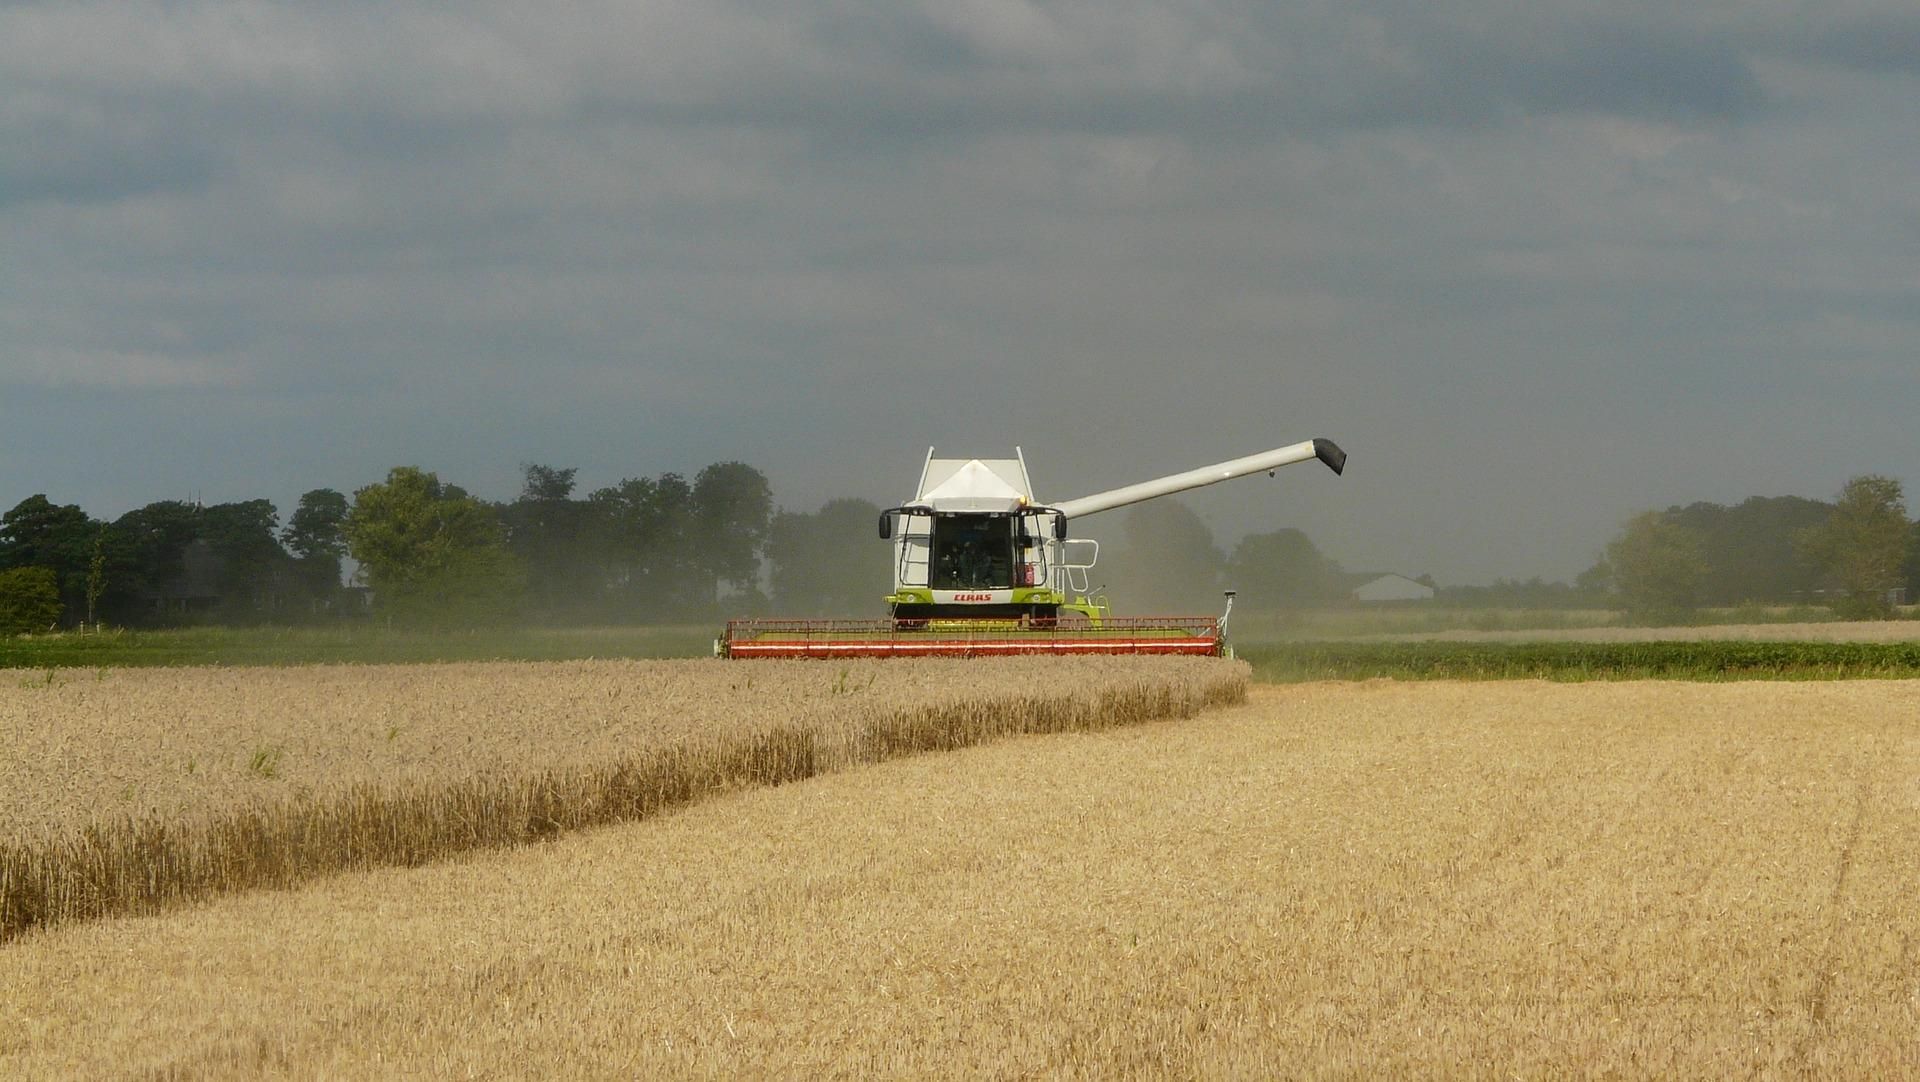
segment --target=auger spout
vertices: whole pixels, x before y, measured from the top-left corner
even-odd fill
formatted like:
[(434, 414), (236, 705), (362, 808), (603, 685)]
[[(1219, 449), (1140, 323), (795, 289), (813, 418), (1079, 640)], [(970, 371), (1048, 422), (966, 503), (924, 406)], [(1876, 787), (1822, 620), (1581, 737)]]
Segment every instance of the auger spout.
[(1339, 474), (1344, 470), (1346, 455), (1332, 440), (1317, 438), (1308, 441), (1070, 500), (1056, 502), (1052, 506), (1069, 520), (1263, 471), (1270, 471), (1286, 465), (1317, 459)]

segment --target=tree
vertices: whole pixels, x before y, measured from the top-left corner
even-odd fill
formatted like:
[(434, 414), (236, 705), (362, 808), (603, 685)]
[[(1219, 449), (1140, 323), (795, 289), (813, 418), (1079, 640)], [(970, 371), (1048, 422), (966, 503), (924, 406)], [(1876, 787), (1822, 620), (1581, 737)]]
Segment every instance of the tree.
[(283, 584), (291, 559), (278, 540), (279, 525), (277, 509), (269, 500), (259, 499), (208, 506), (201, 514), (199, 537), (207, 542), (217, 561), (221, 606), (229, 618), (254, 619), (271, 614), (279, 608)]
[(1679, 618), (1697, 607), (1700, 584), (1707, 571), (1703, 538), (1698, 530), (1670, 522), (1661, 512), (1646, 512), (1634, 517), (1607, 547), (1605, 558), (1629, 615), (1640, 622), (1656, 622)]
[(1903, 564), (1903, 575), (1907, 591), (1907, 599), (1909, 603), (1920, 603), (1920, 521), (1916, 521), (1909, 529), (1905, 558)]
[(343, 526), (350, 554), (368, 574), (376, 605), (396, 618), (411, 623), (448, 625), (497, 621), (508, 615), (524, 581), (520, 566), (505, 549), (500, 525), (491, 509), (456, 485), (444, 484), (432, 473), (411, 466), (391, 469), (386, 481), (358, 489)]
[(694, 568), (696, 542), (692, 524), (692, 488), (679, 474), (665, 473), (656, 479), (632, 478), (589, 494), (593, 540), (612, 616), (619, 619), (676, 618), (690, 615), (711, 600), (711, 587), (702, 590), (702, 576)]
[(1307, 606), (1339, 596), (1339, 566), (1323, 556), (1304, 532), (1292, 528), (1246, 536), (1237, 544), (1226, 565), (1226, 584), (1238, 590), (1241, 603), (1257, 609), (1268, 609)]
[(325, 597), (340, 585), (341, 559), (348, 553), (343, 526), (349, 510), (348, 497), (334, 489), (320, 488), (303, 493), (281, 536), (281, 541), (296, 559), (296, 573), (316, 596)]
[(342, 558), (348, 553), (343, 527), (350, 507), (347, 496), (333, 489), (321, 488), (303, 493), (281, 536), (282, 543), (293, 555), (292, 574), (316, 609), (331, 609), (341, 585)]
[(523, 465), (524, 482), (521, 500), (544, 502), (569, 500), (574, 489), (577, 468), (567, 468), (563, 469), (528, 463)]
[(1221, 605), (1220, 580), (1225, 561), (1206, 522), (1179, 500), (1160, 498), (1131, 507), (1122, 520), (1120, 543), (1104, 549), (1094, 575), (1097, 582), (1109, 583), (1118, 613), (1195, 613), (1216, 611)]
[(186, 576), (185, 550), (200, 534), (202, 509), (184, 501), (167, 500), (151, 503), (124, 514), (106, 529), (103, 608), (110, 619), (123, 623), (153, 623), (156, 617), (152, 598)]
[(1869, 474), (1849, 479), (1825, 524), (1802, 531), (1797, 538), (1802, 551), (1825, 571), (1827, 578), (1843, 597), (1834, 607), (1837, 612), (1853, 617), (1884, 617), (1890, 613), (1889, 592), (1901, 584), (1911, 525), (1906, 516), (1902, 484), (1893, 478)]
[(349, 511), (349, 498), (336, 490), (321, 488), (304, 493), (281, 536), (282, 542), (301, 561), (331, 556), (336, 563), (348, 551), (344, 535), (344, 523)]
[(86, 605), (86, 623), (97, 631), (97, 607), (109, 584), (103, 534), (96, 532), (84, 590)]
[(26, 566), (0, 570), (0, 635), (11, 635), (49, 630), (58, 623), (63, 609), (58, 587), (56, 574), (52, 568), (41, 566)]
[(740, 462), (723, 462), (707, 466), (697, 474), (692, 487), (693, 528), (697, 544), (694, 563), (706, 579), (708, 599), (716, 598), (720, 581), (740, 590), (757, 591), (761, 554), (765, 543), (773, 508), (770, 484), (758, 470)]
[(1664, 520), (1700, 532), (1707, 569), (1699, 585), (1698, 604), (1729, 607), (1752, 601), (1789, 602), (1803, 599), (1817, 586), (1821, 571), (1795, 543), (1796, 536), (1804, 529), (1824, 524), (1833, 510), (1832, 504), (1788, 495), (1784, 497), (1752, 497), (1731, 508), (1706, 502), (1668, 510)]
[(22, 501), (0, 517), (0, 569), (40, 567), (52, 570), (63, 609), (68, 612), (84, 611), (87, 581), (92, 555), (103, 527), (75, 505), (55, 505), (42, 493)]
[(604, 588), (593, 546), (591, 523), (593, 504), (572, 499), (576, 469), (527, 464), (523, 466), (525, 482), (520, 497), (501, 511), (509, 548), (527, 569), (528, 602), (543, 618), (554, 619), (582, 615), (597, 599)]
[(770, 590), (777, 611), (793, 616), (850, 617), (877, 615), (891, 581), (892, 546), (879, 542), (873, 533), (881, 508), (862, 499), (835, 499), (811, 514), (780, 511), (773, 516), (766, 545)]
[(1572, 586), (1577, 592), (1597, 597), (1610, 593), (1615, 588), (1614, 573), (1611, 565), (1604, 557), (1576, 577)]

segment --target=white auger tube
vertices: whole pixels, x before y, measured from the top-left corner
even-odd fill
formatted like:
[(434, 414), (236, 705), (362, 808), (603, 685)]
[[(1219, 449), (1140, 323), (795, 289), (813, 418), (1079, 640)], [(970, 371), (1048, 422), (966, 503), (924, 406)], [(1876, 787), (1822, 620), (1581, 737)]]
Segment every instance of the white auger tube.
[(1248, 475), (1314, 459), (1322, 461), (1337, 474), (1343, 473), (1346, 455), (1332, 440), (1317, 438), (1312, 440), (1075, 499), (1050, 505), (1068, 519), (1076, 518)]

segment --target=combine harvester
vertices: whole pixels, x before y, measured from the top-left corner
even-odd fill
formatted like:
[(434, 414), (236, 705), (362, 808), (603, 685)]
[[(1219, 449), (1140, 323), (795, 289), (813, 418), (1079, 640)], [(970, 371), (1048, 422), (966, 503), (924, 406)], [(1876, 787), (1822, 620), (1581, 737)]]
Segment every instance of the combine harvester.
[(1113, 617), (1104, 598), (1089, 588), (1089, 572), (1098, 558), (1098, 541), (1068, 538), (1068, 520), (1316, 458), (1340, 474), (1347, 455), (1329, 439), (1312, 440), (1071, 500), (1046, 505), (1035, 499), (1022, 452), (1013, 459), (936, 459), (929, 448), (915, 500), (882, 512), (878, 536), (894, 542), (894, 592), (887, 597), (891, 617), (873, 620), (742, 619), (730, 621), (715, 651), (728, 658), (821, 658), (1100, 654), (1219, 655), (1227, 651), (1225, 633), (1233, 592), (1221, 617)]

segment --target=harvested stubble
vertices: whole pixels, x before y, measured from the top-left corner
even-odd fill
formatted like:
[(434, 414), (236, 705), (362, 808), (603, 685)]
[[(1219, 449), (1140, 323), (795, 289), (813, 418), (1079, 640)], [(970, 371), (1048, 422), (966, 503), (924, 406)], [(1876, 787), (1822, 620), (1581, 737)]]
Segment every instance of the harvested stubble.
[(530, 841), (581, 827), (638, 818), (721, 791), (791, 781), (857, 763), (968, 745), (1006, 734), (1085, 730), (1176, 716), (1245, 697), (1246, 666), (1200, 659), (1138, 659), (868, 662), (836, 667), (813, 662), (730, 664), (696, 661), (116, 671), (61, 681), (19, 675), (0, 684), (0, 743), (10, 749), (1, 774), (0, 813), (11, 826), (0, 840), (0, 942), (40, 924), (150, 909), (227, 890), (284, 886), (337, 870), (420, 863), (460, 850)]
[(1427, 631), (1351, 635), (1351, 641), (1374, 642), (1495, 642), (1534, 643), (1554, 641), (1604, 643), (1731, 641), (1742, 642), (1832, 642), (1884, 643), (1920, 641), (1920, 623), (1911, 618), (1891, 620), (1796, 622), (1744, 624), (1709, 624), (1678, 626), (1519, 627), (1509, 630), (1488, 630), (1457, 628)]
[(422, 868), (332, 878), (299, 891), (255, 893), (160, 916), (56, 928), (0, 952), (0, 1077), (485, 1077), (1920, 1078), (1920, 908), (1913, 905), (1914, 853), (1920, 852), (1920, 682), (1793, 684), (1377, 684), (1267, 687), (1201, 721), (996, 744), (739, 794), (667, 817)]

